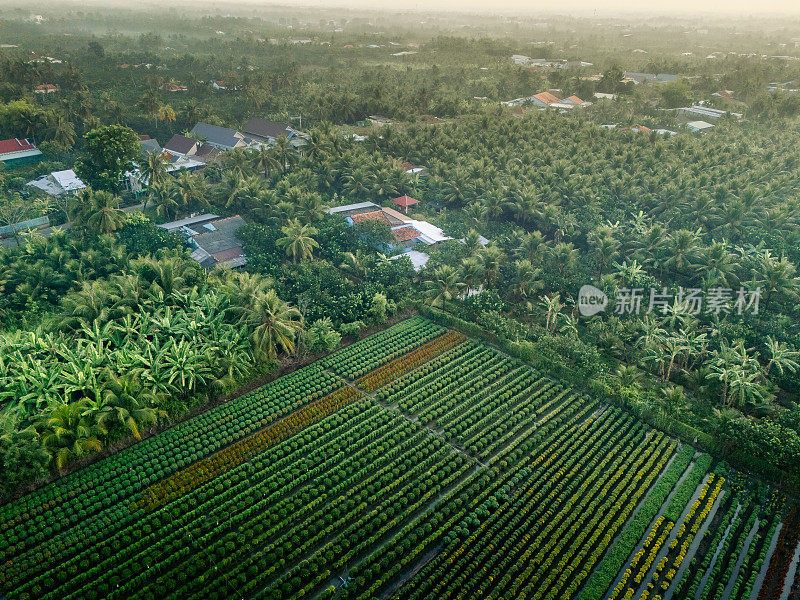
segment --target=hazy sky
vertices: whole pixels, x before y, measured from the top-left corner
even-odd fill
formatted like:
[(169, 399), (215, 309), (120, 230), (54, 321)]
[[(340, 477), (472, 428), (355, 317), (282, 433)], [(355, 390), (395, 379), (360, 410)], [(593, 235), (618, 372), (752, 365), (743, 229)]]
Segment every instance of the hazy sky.
[(543, 12), (564, 14), (573, 12), (590, 13), (595, 11), (599, 13), (620, 12), (681, 12), (766, 14), (771, 13), (790, 13), (800, 16), (800, 0), (616, 0), (462, 0), (313, 0), (245, 0), (254, 4), (297, 4), (315, 6), (346, 6), (376, 9), (384, 8), (397, 9), (433, 9), (528, 13)]

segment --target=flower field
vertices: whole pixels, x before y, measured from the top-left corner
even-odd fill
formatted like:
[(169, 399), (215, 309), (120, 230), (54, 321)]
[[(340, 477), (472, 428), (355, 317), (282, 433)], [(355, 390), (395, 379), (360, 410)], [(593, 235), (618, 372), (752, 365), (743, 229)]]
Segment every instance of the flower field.
[(614, 408), (567, 388), (494, 349), (419, 318), (412, 318), (37, 490), (0, 508), (0, 596), (11, 600), (236, 599), (286, 600), (320, 598), (425, 600), (429, 599), (622, 600), (750, 600), (780, 597), (800, 535), (800, 517), (793, 501)]

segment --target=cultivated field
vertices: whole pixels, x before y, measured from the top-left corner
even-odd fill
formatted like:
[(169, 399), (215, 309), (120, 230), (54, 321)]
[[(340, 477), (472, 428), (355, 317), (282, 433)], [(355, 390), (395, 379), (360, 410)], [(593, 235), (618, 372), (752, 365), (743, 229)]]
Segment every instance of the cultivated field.
[(15, 599), (147, 599), (300, 598), (499, 599), (732, 600), (797, 599), (796, 560), (800, 530), (800, 514), (795, 503), (620, 411), (564, 387), (495, 350), (420, 318), (412, 318), (0, 508), (0, 595)]

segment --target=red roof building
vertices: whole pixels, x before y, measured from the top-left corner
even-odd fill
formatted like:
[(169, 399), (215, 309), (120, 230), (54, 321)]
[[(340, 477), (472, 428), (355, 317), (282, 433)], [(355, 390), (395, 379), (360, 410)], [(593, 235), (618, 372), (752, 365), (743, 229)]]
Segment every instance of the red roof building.
[(406, 214), (409, 206), (417, 205), (419, 201), (408, 196), (404, 195), (393, 200), (395, 204), (403, 208)]
[(14, 138), (15, 139), (0, 140), (0, 154), (5, 154), (9, 153), (36, 149), (37, 148), (26, 139), (22, 140)]
[(356, 214), (351, 215), (350, 217), (355, 224), (359, 224), (368, 221), (374, 221), (386, 223), (387, 225), (391, 225), (388, 219), (381, 210), (380, 210)]
[(4, 164), (7, 166), (26, 164), (30, 164), (39, 160), (42, 154), (37, 148), (26, 139), (21, 140), (16, 138), (11, 139), (0, 140), (0, 163)]
[(407, 225), (393, 229), (392, 234), (396, 241), (401, 243), (413, 240), (418, 238), (422, 235), (415, 227), (411, 225)]
[(553, 103), (559, 102), (559, 98), (553, 94), (549, 92), (543, 92), (532, 96), (546, 105), (549, 105)]

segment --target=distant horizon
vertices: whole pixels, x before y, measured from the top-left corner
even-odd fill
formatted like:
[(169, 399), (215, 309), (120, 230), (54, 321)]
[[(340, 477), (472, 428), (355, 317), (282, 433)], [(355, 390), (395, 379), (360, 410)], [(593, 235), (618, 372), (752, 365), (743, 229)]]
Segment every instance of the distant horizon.
[(572, 0), (567, 4), (535, 3), (528, 0), (501, 0), (490, 2), (474, 0), (431, 0), (425, 1), (383, 0), (379, 8), (368, 0), (231, 0), (249, 4), (310, 6), (329, 7), (339, 7), (400, 10), (442, 10), (456, 12), (514, 13), (527, 16), (539, 14), (601, 14), (616, 13), (639, 14), (712, 14), (716, 13), (735, 14), (787, 14), (800, 16), (800, 3), (783, 0), (763, 0), (755, 11), (753, 3), (742, 0), (712, 0), (699, 4), (691, 0), (655, 0), (642, 9), (642, 3), (631, 0)]
[[(712, 15), (723, 15), (727, 17), (742, 15), (767, 17), (782, 16), (794, 16), (800, 18), (800, 3), (787, 0), (764, 0), (755, 7), (753, 3), (742, 0), (708, 0), (701, 4), (691, 0), (657, 0), (643, 7), (642, 3), (631, 0), (573, 0), (567, 4), (557, 5), (545, 2), (533, 3), (528, 0), (499, 0), (491, 2), (475, 0), (384, 0), (378, 5), (372, 0), (192, 0), (191, 5), (219, 9), (226, 5), (274, 7), (308, 8), (369, 10), (373, 12), (388, 11), (475, 13), (487, 13), (501, 15), (517, 15), (521, 17), (564, 15), (589, 16), (657, 16), (667, 14), (673, 16)], [(46, 4), (75, 4), (81, 6), (114, 7), (118, 2), (106, 0), (49, 0)], [(140, 0), (138, 7), (163, 5), (156, 0)], [(183, 0), (177, 0), (173, 5), (184, 4)]]

